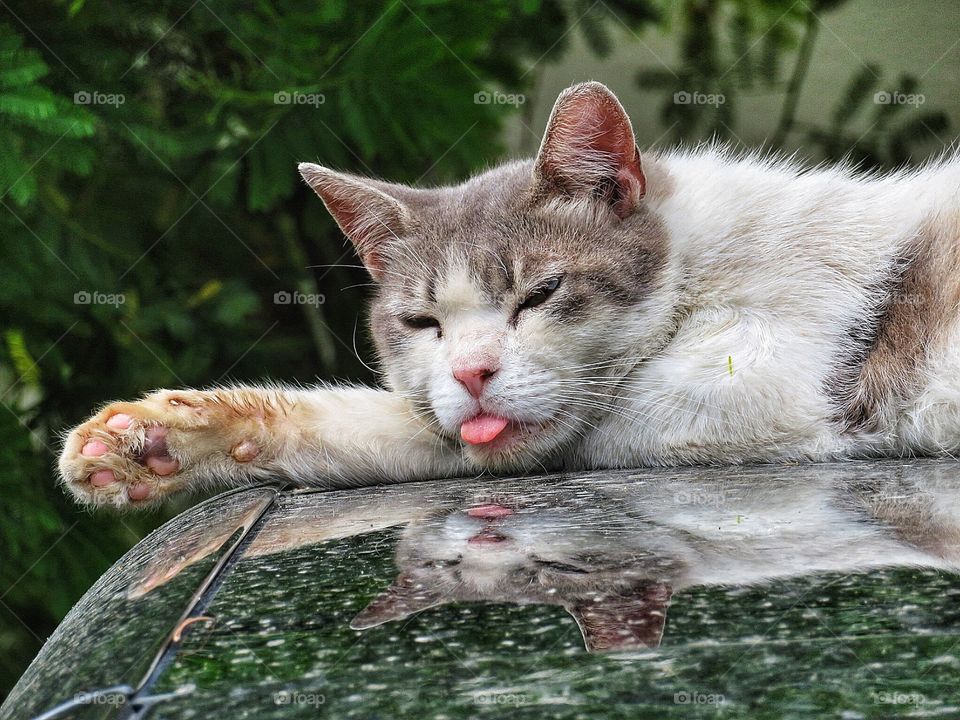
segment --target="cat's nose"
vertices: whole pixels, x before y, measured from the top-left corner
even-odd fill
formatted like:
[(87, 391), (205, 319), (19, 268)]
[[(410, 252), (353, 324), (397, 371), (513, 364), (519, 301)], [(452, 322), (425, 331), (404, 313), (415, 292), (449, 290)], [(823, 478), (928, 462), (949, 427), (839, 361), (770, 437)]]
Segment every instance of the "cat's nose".
[(470, 367), (452, 371), (454, 378), (464, 386), (472, 397), (479, 398), (488, 380), (497, 372), (499, 368), (475, 367)]

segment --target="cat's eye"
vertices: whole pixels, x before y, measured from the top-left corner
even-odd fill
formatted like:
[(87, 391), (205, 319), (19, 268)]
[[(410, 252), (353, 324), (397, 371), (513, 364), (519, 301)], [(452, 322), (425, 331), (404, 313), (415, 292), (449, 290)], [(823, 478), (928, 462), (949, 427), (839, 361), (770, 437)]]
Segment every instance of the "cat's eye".
[(417, 315), (415, 316), (401, 316), (401, 321), (406, 327), (417, 330), (432, 328), (436, 329), (438, 336), (440, 335), (441, 329), (439, 320), (433, 317), (425, 315)]
[(570, 564), (556, 561), (552, 561), (539, 558), (535, 558), (534, 561), (539, 567), (544, 568), (557, 572), (569, 574), (590, 574), (589, 570)]
[(556, 276), (548, 280), (532, 291), (518, 307), (518, 311), (536, 307), (544, 303), (557, 289), (560, 285), (563, 276)]
[(458, 566), (462, 561), (462, 556), (458, 556), (457, 558), (451, 559), (437, 559), (431, 560), (422, 564), (421, 567), (425, 569), (430, 568), (438, 569)]

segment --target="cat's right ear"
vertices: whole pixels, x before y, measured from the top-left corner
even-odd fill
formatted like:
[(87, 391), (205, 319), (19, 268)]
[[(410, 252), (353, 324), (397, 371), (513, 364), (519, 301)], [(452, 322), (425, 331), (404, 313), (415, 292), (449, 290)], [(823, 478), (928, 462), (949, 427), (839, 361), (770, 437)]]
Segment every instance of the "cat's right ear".
[(385, 248), (404, 234), (409, 212), (401, 202), (359, 177), (334, 171), (316, 164), (300, 163), (298, 168), (303, 178), (323, 201), (325, 205), (343, 232), (352, 242), (365, 266), (375, 280), (381, 280), (385, 271)]
[(437, 591), (418, 582), (405, 573), (400, 573), (391, 585), (372, 600), (370, 604), (351, 621), (350, 628), (357, 630), (361, 630), (377, 626), (387, 622), (404, 619), (423, 610), (442, 604), (443, 598)]
[(617, 98), (606, 86), (597, 82), (586, 82), (571, 87), (561, 93), (554, 106), (535, 163), (536, 191), (544, 196), (563, 195), (574, 197), (591, 197), (607, 203), (619, 218), (624, 219), (635, 210), (646, 190), (646, 181), (630, 120)]
[(672, 593), (671, 587), (667, 584), (654, 582), (636, 587), (623, 594), (598, 595), (586, 601), (575, 602), (565, 605), (568, 612), (573, 616), (581, 630), (588, 652), (621, 651), (636, 648), (659, 648), (665, 625), (666, 615)]

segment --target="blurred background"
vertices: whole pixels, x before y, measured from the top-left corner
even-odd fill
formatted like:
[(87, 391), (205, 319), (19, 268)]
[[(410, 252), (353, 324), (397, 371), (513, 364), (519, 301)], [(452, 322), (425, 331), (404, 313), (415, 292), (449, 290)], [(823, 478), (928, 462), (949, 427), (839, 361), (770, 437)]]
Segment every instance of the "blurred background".
[(422, 185), (451, 182), (501, 159), (533, 154), (556, 93), (573, 82), (597, 78), (617, 92), (632, 117), (641, 148), (720, 139), (740, 148), (785, 149), (813, 162), (846, 158), (869, 169), (919, 163), (951, 146), (960, 118), (960, 4), (953, 0), (579, 0), (275, 0), (152, 0), (0, 0), (0, 508), (0, 698), (7, 691), (72, 604), (132, 544), (184, 505), (144, 515), (83, 512), (56, 486), (55, 463), (60, 433), (107, 400), (131, 398), (159, 386), (200, 386), (237, 380), (374, 380), (363, 317), (366, 278), (318, 199), (300, 182), (295, 165), (301, 160)]

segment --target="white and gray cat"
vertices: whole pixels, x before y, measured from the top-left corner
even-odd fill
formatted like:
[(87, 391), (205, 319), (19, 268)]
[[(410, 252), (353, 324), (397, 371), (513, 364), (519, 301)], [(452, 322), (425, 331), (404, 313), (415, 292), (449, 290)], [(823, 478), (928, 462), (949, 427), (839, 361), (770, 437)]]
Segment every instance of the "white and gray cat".
[(276, 476), (323, 484), (364, 484), (491, 472), (795, 460), (950, 453), (960, 448), (960, 164), (955, 156), (888, 175), (858, 175), (847, 167), (806, 169), (791, 161), (762, 156), (737, 157), (720, 147), (640, 155), (628, 117), (613, 94), (600, 83), (584, 83), (559, 95), (536, 159), (504, 164), (453, 187), (420, 189), (352, 176), (304, 162), (299, 169), (355, 246), (376, 284), (370, 323), (388, 388), (247, 386), (209, 390), (162, 390), (137, 401), (110, 404), (67, 435), (59, 467), (66, 486), (81, 502), (122, 507), (147, 504), (206, 482), (240, 484)]

